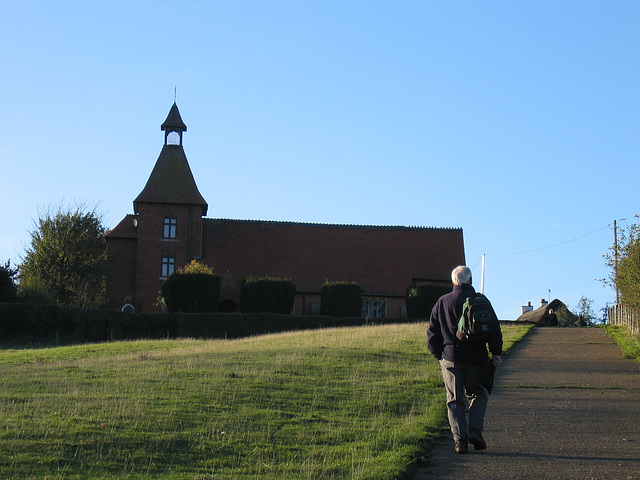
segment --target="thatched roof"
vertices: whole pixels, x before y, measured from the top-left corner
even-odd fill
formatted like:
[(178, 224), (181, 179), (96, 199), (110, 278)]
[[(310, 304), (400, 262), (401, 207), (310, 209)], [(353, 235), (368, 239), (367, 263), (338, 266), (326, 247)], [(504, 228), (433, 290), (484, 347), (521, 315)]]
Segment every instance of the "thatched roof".
[(556, 314), (563, 306), (568, 313), (568, 310), (566, 306), (561, 300), (555, 299), (545, 305), (531, 311), (523, 313), (521, 316), (517, 318), (517, 321), (531, 323), (539, 325), (557, 325), (557, 318), (554, 324), (549, 317), (549, 310), (553, 310)]

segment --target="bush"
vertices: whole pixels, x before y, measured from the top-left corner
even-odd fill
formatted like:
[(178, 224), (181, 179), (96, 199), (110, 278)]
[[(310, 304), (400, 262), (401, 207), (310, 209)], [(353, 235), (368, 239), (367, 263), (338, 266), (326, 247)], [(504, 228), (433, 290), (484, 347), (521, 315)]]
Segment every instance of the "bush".
[(321, 315), (326, 315), (334, 317), (360, 317), (362, 308), (362, 289), (359, 284), (352, 282), (325, 282), (321, 289)]
[(432, 308), (441, 296), (451, 291), (451, 287), (429, 282), (422, 282), (407, 288), (406, 293), (407, 316), (413, 318), (429, 318)]
[(169, 312), (179, 312), (194, 313), (213, 312), (217, 311), (220, 295), (221, 278), (216, 275), (205, 273), (174, 273), (165, 280), (162, 288), (162, 292), (167, 308)]
[(579, 317), (572, 313), (565, 305), (561, 305), (557, 310), (556, 313), (558, 320), (558, 326), (562, 327), (575, 326), (580, 326), (580, 321)]
[(269, 278), (265, 277), (261, 278), (256, 278), (250, 277), (242, 281), (240, 309), (244, 313), (269, 313), (287, 315), (291, 314), (295, 299), (296, 289), (290, 279)]

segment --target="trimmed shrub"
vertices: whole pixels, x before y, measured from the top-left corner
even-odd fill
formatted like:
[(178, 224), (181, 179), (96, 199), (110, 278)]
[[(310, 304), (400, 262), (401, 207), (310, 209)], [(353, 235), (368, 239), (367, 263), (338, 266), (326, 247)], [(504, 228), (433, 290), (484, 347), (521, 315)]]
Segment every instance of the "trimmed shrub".
[(443, 295), (451, 291), (451, 287), (429, 282), (422, 282), (407, 288), (406, 293), (406, 298), (407, 316), (413, 318), (429, 318), (432, 309), (438, 299)]
[(267, 277), (257, 278), (250, 277), (242, 281), (240, 309), (243, 313), (269, 313), (285, 315), (290, 315), (294, 304), (296, 289), (290, 279), (270, 278)]
[(205, 273), (174, 273), (163, 282), (162, 292), (167, 308), (169, 312), (201, 313), (208, 312), (215, 312), (219, 303), (221, 280), (219, 276)]
[(325, 282), (321, 289), (321, 315), (326, 315), (334, 317), (360, 317), (362, 306), (362, 289), (359, 284), (352, 282)]

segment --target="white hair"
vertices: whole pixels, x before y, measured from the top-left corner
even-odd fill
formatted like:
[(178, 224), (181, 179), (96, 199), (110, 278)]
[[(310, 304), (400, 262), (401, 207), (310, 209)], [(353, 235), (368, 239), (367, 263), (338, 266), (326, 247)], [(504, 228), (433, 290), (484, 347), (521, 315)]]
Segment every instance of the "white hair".
[(470, 268), (462, 265), (457, 267), (453, 270), (451, 274), (451, 278), (453, 285), (470, 284), (472, 283), (472, 273)]

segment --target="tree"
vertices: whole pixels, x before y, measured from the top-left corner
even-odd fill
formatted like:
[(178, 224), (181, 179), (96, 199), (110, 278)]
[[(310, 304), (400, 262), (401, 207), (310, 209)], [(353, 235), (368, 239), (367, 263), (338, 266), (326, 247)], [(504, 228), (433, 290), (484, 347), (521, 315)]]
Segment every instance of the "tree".
[(10, 261), (7, 261), (4, 266), (0, 265), (0, 302), (14, 302), (17, 298), (17, 287), (15, 283), (15, 277), (17, 270), (10, 267)]
[(103, 239), (106, 232), (101, 217), (95, 210), (83, 211), (82, 205), (65, 211), (60, 205), (54, 213), (50, 210), (40, 214), (35, 230), (31, 232), (31, 243), (19, 268), (20, 289), (25, 291), (42, 289), (47, 292), (57, 305), (91, 308), (96, 308), (102, 306), (105, 290), (106, 254), (106, 244)]
[(581, 296), (574, 314), (578, 316), (581, 325), (592, 326), (595, 322), (595, 314), (592, 308), (593, 301), (584, 296)]
[[(607, 265), (612, 268), (612, 274), (605, 281), (614, 287), (619, 292), (620, 298), (620, 302), (639, 311), (640, 309), (640, 225), (637, 223), (633, 223), (626, 228), (618, 228), (618, 245), (614, 246), (611, 253), (606, 255)], [(636, 215), (636, 221), (640, 217)]]

